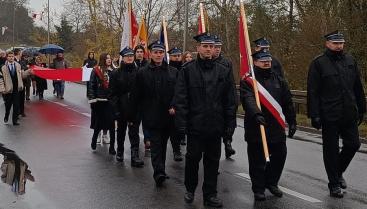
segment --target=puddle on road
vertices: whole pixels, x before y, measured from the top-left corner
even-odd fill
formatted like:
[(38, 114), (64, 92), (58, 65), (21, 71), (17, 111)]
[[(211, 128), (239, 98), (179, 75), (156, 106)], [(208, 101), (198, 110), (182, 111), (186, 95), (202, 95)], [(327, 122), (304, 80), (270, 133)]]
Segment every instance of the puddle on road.
[(27, 180), (34, 182), (35, 180), (26, 162), (21, 159), (16, 153), (16, 152), (5, 147), (0, 142), (0, 162), (2, 162), (1, 167), (1, 182), (7, 184), (11, 189), (11, 191), (18, 195), (22, 195), (26, 193), (25, 192)]

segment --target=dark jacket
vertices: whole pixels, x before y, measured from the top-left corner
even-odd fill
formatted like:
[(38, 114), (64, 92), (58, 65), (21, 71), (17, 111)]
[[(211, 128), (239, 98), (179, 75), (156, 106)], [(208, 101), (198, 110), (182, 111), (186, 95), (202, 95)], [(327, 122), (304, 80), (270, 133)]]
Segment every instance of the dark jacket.
[(95, 59), (91, 59), (89, 58), (85, 60), (84, 59), (83, 66), (87, 65), (85, 66), (88, 68), (92, 68), (96, 66), (97, 64), (97, 60)]
[[(107, 89), (103, 84), (103, 80), (97, 75), (96, 71), (99, 70), (99, 66), (98, 68), (94, 68), (92, 72), (91, 73), (89, 84), (88, 83), (89, 87), (87, 90), (87, 96), (89, 100), (89, 103), (94, 103), (98, 101), (107, 101), (111, 98), (109, 98), (110, 94), (110, 90), (107, 85)], [(104, 75), (107, 79), (109, 82), (112, 72), (112, 70), (107, 70), (106, 74)]]
[(225, 128), (235, 128), (236, 124), (236, 109), (237, 109), (235, 96), (236, 92), (234, 86), (234, 80), (232, 72), (226, 67), (212, 60), (203, 60), (198, 57), (198, 59), (184, 64), (183, 68), (180, 72), (176, 87), (175, 95), (176, 115), (176, 125), (178, 129), (187, 129), (188, 133), (191, 134), (218, 135), (223, 136)]
[(132, 115), (129, 117), (131, 121), (137, 117), (138, 111), (141, 111), (142, 122), (144, 127), (148, 129), (165, 129), (172, 126), (173, 122), (173, 117), (169, 114), (168, 110), (173, 107), (172, 102), (178, 72), (177, 69), (170, 67), (165, 63), (161, 66), (156, 66), (151, 63), (149, 65), (139, 70), (136, 77), (136, 81), (133, 87), (131, 98), (131, 104), (130, 108)]
[(339, 55), (327, 49), (323, 54), (317, 57), (311, 62), (308, 75), (308, 90), (307, 94), (308, 100), (308, 117), (313, 118), (319, 117), (323, 121), (354, 120), (358, 120), (358, 114), (364, 114), (366, 111), (366, 103), (365, 96), (357, 65), (354, 59), (351, 55), (343, 53), (339, 54)]
[[(240, 97), (243, 108), (245, 112), (244, 124), (245, 130), (245, 140), (249, 142), (261, 142), (260, 126), (256, 121), (256, 114), (261, 114), (265, 117), (266, 125), (265, 130), (268, 143), (274, 143), (284, 141), (286, 137), (284, 128), (280, 125), (274, 116), (261, 104), (261, 112), (257, 106), (252, 86), (244, 80), (241, 80), (240, 85)], [(265, 70), (254, 67), (254, 70), (257, 81), (266, 89), (273, 98), (277, 101), (281, 108), (288, 124), (296, 124), (296, 115), (292, 100), (292, 96), (287, 83), (285, 79), (271, 70)]]
[(136, 59), (135, 62), (138, 68), (140, 69), (145, 67), (149, 64), (147, 60), (145, 59), (141, 60), (143, 61), (139, 60)]
[(110, 89), (110, 96), (112, 104), (117, 115), (121, 119), (128, 120), (128, 116), (129, 106), (131, 98), (131, 92), (133, 87), (136, 80), (136, 76), (138, 71), (136, 64), (127, 65), (122, 62), (120, 68), (114, 71), (111, 75), (109, 87)]

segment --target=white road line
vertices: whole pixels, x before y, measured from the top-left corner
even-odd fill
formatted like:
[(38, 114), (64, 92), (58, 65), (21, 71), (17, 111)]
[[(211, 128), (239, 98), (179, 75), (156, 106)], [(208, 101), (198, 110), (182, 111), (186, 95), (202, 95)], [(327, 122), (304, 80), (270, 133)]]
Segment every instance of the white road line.
[[(314, 198), (297, 192), (286, 188), (281, 186), (278, 187), (283, 191), (283, 192), (287, 194), (298, 198), (312, 203), (320, 203), (323, 201)], [(250, 181), (250, 176), (246, 173), (236, 173), (235, 176), (239, 177), (246, 180)]]
[(84, 113), (80, 112), (77, 110), (72, 108), (65, 104), (58, 102), (53, 101), (46, 99), (46, 100), (50, 102), (61, 106), (67, 109), (83, 115), (87, 117), (91, 117), (91, 114), (89, 113)]

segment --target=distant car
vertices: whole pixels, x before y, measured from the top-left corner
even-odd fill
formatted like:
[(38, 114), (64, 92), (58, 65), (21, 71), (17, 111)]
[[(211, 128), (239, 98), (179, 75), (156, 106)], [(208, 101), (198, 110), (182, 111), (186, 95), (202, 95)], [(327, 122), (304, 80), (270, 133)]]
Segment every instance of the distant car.
[(33, 57), (35, 54), (39, 53), (39, 51), (40, 47), (29, 47), (25, 48), (22, 52), (24, 54), (26, 53), (29, 57)]
[(22, 51), (27, 47), (24, 46), (17, 46), (9, 48), (6, 50), (6, 52), (13, 51), (16, 49), (20, 49)]

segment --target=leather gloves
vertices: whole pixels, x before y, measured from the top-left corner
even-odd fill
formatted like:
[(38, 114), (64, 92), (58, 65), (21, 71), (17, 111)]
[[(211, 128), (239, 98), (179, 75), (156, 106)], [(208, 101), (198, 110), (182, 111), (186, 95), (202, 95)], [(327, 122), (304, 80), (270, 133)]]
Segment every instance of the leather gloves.
[(288, 124), (288, 136), (289, 138), (293, 138), (294, 135), (297, 129), (297, 125), (294, 123), (290, 124)]
[(314, 117), (316, 118), (311, 118), (311, 123), (312, 127), (313, 127), (318, 130), (321, 129), (322, 125), (321, 123), (321, 119), (318, 117)]
[(255, 117), (255, 121), (259, 124), (266, 126), (266, 122), (264, 116), (261, 114), (257, 114), (253, 117)]

